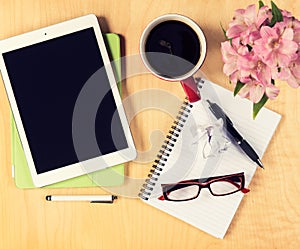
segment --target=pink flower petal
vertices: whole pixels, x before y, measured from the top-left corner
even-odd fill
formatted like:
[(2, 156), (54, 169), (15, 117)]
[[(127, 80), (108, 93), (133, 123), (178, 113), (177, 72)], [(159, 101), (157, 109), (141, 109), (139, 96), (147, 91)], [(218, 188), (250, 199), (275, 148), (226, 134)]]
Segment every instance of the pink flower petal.
[(272, 28), (267, 26), (262, 26), (264, 27), (261, 27), (260, 33), (263, 39), (269, 39), (270, 37), (274, 37), (278, 38), (278, 35), (275, 29)]
[(294, 35), (294, 39), (293, 40), (299, 44), (300, 42), (300, 29), (296, 30), (295, 29)]
[(277, 78), (281, 80), (285, 81), (289, 78), (291, 77), (291, 72), (289, 68), (280, 68), (280, 72), (279, 73), (277, 67), (272, 74), (273, 79), (277, 79)]
[(277, 97), (279, 93), (279, 89), (274, 85), (273, 84), (269, 84), (266, 88), (266, 94), (268, 97), (269, 98), (272, 100), (276, 98)]
[(236, 64), (234, 63), (225, 63), (223, 67), (223, 68), (224, 75), (225, 73), (228, 77), (229, 76), (237, 70)]
[(282, 38), (283, 39), (292, 41), (294, 36), (294, 32), (292, 28), (286, 28), (286, 24), (285, 27), (284, 31), (281, 36)]
[(235, 25), (233, 26), (227, 30), (226, 35), (227, 37), (231, 38), (235, 38), (240, 36), (242, 32), (246, 30), (247, 28), (247, 26), (241, 25)]
[(248, 98), (250, 94), (250, 90), (251, 88), (250, 84), (245, 84), (240, 90), (238, 94), (242, 97), (244, 98)]
[(263, 96), (265, 90), (263, 86), (261, 84), (257, 84), (257, 85), (252, 86), (250, 90), (250, 93), (249, 98), (252, 102), (257, 103), (260, 101)]
[(288, 67), (289, 63), (290, 65), (291, 60), (290, 56), (286, 54), (282, 53), (279, 54), (278, 52), (277, 57), (277, 64), (275, 65), (279, 65), (281, 67)]
[(255, 54), (256, 54), (262, 58), (263, 57), (262, 54), (265, 54), (267, 47), (267, 43), (263, 40), (265, 39), (260, 38), (262, 39), (259, 39), (255, 41), (254, 42), (253, 50)]
[(292, 65), (291, 70), (293, 74), (296, 78), (300, 79), (300, 57), (297, 61), (293, 62), (292, 63), (293, 67)]
[(264, 63), (268, 65), (268, 66), (272, 68), (273, 67), (277, 67), (278, 61), (277, 59), (277, 55), (275, 53), (271, 53), (270, 51), (270, 53), (263, 57), (262, 59)]
[(234, 50), (229, 41), (225, 41), (227, 42), (222, 42), (221, 45), (222, 58), (225, 63), (229, 63), (237, 56), (237, 52)]
[(236, 54), (236, 51), (235, 51), (230, 43), (230, 41), (224, 41), (226, 42), (222, 42), (221, 45), (222, 50), (227, 52), (228, 53), (232, 54)]
[(246, 9), (244, 15), (244, 22), (249, 26), (255, 22), (256, 16), (256, 8), (255, 4), (251, 4), (253, 5), (249, 5)]
[(264, 62), (260, 62), (260, 67), (256, 72), (255, 78), (260, 82), (266, 85), (271, 83), (271, 71), (269, 67), (266, 65), (262, 63)]
[(295, 61), (291, 62), (290, 69), (290, 76), (287, 80), (287, 82), (291, 87), (295, 88), (299, 87), (300, 81), (300, 57), (297, 57), (299, 58)]
[(290, 86), (293, 88), (298, 88), (300, 84), (300, 80), (299, 79), (297, 80), (292, 74), (291, 77), (290, 76), (287, 80), (287, 82), (289, 85)]
[(289, 12), (285, 10), (281, 10), (281, 12), (284, 18), (285, 17), (292, 17), (292, 14)]
[(237, 83), (240, 78), (240, 73), (238, 70), (236, 71), (229, 76), (229, 78), (232, 83)]
[(289, 55), (296, 54), (296, 52), (298, 49), (298, 44), (296, 42), (288, 40), (284, 40), (282, 39), (279, 46), (278, 51), (283, 54)]
[(267, 19), (272, 15), (270, 10), (268, 6), (264, 6), (259, 9), (256, 22), (256, 26), (259, 28), (263, 23), (266, 19)]
[(239, 69), (244, 70), (248, 70), (252, 68), (253, 68), (254, 65), (252, 64), (256, 63), (252, 61), (250, 55), (247, 55), (243, 56), (239, 56), (237, 61), (237, 65)]
[(256, 31), (252, 31), (249, 35), (249, 42), (252, 46), (255, 42), (255, 41), (261, 38), (260, 32), (257, 30)]
[(288, 66), (290, 63), (291, 59), (288, 55), (280, 53), (275, 53), (273, 50), (273, 52), (269, 54), (264, 58), (263, 57), (263, 62), (267, 64), (268, 66), (272, 68), (273, 67), (288, 67)]

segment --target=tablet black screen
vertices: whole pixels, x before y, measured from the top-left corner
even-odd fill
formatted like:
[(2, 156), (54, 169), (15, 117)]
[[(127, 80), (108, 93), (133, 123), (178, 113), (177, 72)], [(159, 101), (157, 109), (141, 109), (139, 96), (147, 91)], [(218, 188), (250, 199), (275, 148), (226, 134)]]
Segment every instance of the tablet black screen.
[[(101, 79), (97, 91), (102, 91), (107, 93), (98, 109), (95, 120), (95, 135), (100, 153), (88, 149), (78, 158), (74, 148), (72, 134), (72, 120), (75, 103), (86, 81), (99, 69), (103, 67), (103, 62), (93, 28), (89, 28), (84, 30), (12, 51), (3, 54), (8, 73), (31, 151), (38, 174), (42, 173), (81, 161), (110, 153), (122, 149), (129, 148), (125, 136), (107, 76)], [(111, 123), (113, 115), (116, 123), (112, 128)]]

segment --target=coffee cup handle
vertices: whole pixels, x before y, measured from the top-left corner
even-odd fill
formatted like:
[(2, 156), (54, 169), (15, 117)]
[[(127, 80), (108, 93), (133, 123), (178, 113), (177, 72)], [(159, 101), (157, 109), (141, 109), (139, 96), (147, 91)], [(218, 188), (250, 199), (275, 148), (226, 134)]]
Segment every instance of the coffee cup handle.
[(194, 102), (199, 101), (201, 98), (200, 94), (197, 88), (196, 83), (193, 77), (192, 76), (188, 78), (184, 80), (183, 80), (180, 82), (188, 98), (189, 102), (193, 103)]

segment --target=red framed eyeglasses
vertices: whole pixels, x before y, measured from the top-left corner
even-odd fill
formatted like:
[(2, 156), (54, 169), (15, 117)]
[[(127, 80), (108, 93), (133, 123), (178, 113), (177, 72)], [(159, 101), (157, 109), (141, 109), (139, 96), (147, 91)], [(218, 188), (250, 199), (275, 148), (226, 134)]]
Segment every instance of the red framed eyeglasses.
[(210, 193), (215, 196), (224, 196), (232, 194), (241, 191), (242, 193), (246, 193), (250, 191), (250, 190), (244, 187), (245, 183), (245, 179), (244, 172), (239, 173), (220, 176), (216, 176), (207, 178), (193, 179), (181, 181), (177, 183), (167, 184), (161, 184), (163, 195), (158, 198), (159, 200), (178, 201), (187, 201), (192, 200), (198, 197), (200, 193), (201, 189), (205, 188), (209, 189)]

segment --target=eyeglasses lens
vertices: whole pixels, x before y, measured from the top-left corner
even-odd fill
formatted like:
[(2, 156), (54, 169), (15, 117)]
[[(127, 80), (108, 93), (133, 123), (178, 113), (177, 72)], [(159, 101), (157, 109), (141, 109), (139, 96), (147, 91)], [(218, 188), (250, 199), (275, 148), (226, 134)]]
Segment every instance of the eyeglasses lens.
[(168, 198), (171, 200), (187, 200), (192, 199), (197, 197), (199, 192), (199, 186), (195, 185), (192, 185), (188, 186), (181, 188), (175, 190), (170, 192), (168, 195)]
[(216, 195), (225, 195), (233, 193), (241, 189), (241, 181), (233, 181), (227, 180), (223, 180), (221, 181), (217, 181), (213, 182), (210, 184), (210, 188), (213, 194)]

